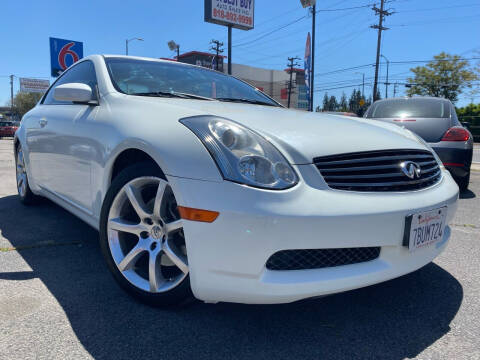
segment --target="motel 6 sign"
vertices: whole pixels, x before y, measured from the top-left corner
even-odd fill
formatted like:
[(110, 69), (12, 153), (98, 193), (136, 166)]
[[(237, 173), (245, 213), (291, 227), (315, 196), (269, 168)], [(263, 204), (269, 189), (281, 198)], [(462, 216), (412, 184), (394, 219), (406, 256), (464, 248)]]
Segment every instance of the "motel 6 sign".
[(81, 42), (69, 40), (54, 38), (50, 38), (50, 46), (51, 68), (51, 77), (57, 77), (71, 65), (83, 57), (83, 43)]

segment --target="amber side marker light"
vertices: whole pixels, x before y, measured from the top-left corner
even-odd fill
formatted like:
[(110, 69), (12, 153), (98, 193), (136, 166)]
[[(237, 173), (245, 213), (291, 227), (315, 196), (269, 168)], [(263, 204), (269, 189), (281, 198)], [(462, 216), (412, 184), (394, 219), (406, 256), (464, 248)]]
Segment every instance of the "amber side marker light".
[(200, 209), (191, 208), (187, 207), (179, 206), (178, 207), (179, 212), (182, 219), (194, 221), (211, 223), (217, 219), (219, 212), (212, 211)]

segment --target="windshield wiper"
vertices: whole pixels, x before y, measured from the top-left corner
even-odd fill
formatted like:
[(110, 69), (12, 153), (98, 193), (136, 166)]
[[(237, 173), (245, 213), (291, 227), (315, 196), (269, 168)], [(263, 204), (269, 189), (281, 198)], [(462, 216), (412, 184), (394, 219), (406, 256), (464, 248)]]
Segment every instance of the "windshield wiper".
[(153, 92), (147, 92), (133, 93), (129, 95), (142, 96), (163, 97), (175, 97), (180, 98), (191, 99), (208, 100), (213, 101), (214, 99), (193, 94), (179, 92), (171, 91), (157, 91)]
[(248, 99), (244, 98), (236, 98), (222, 97), (220, 98), (216, 98), (216, 100), (226, 102), (233, 102), (246, 103), (259, 105), (274, 106), (279, 106), (275, 104), (259, 100)]

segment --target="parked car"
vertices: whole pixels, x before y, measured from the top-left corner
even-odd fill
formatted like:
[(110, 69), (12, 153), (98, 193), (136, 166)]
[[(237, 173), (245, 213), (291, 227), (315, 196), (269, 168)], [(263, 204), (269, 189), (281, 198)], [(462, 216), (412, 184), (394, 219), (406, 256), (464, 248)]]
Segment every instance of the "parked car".
[(14, 135), (18, 128), (17, 124), (12, 122), (6, 121), (0, 121), (0, 138), (5, 137), (14, 137)]
[(414, 132), (423, 138), (436, 152), (445, 166), (451, 173), (462, 191), (468, 188), (473, 151), (473, 137), (469, 130), (459, 122), (454, 105), (447, 99), (432, 97), (408, 97), (406, 98), (394, 98), (375, 101), (366, 112), (365, 117), (376, 120), (397, 124)]
[[(282, 303), (359, 288), (391, 279), (416, 270), (429, 263), (445, 249), (450, 236), (449, 224), (457, 208), (458, 187), (430, 147), (412, 132), (390, 124), (287, 109), (246, 83), (228, 75), (192, 65), (145, 58), (93, 55), (80, 60), (64, 72), (52, 85), (37, 106), (24, 116), (14, 141), (19, 198), (25, 204), (31, 204), (37, 195), (47, 197), (100, 231), (100, 248), (115, 280), (130, 294), (152, 305), (176, 304), (193, 295), (205, 302)], [(318, 121), (318, 116), (324, 116), (326, 121)]]

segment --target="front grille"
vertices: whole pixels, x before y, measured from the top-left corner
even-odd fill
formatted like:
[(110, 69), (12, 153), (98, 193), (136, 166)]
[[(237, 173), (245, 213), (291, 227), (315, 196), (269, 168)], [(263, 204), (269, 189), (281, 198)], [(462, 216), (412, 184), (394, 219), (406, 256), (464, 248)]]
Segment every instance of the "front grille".
[[(441, 179), (441, 171), (432, 153), (425, 150), (413, 150), (386, 150), (351, 153), (328, 156), (315, 158), (313, 161), (330, 188), (343, 190), (358, 191), (406, 191), (422, 189), (431, 186)], [(421, 167), (421, 176), (411, 179), (403, 173), (400, 164), (409, 161), (414, 162)]]
[(315, 249), (285, 250), (277, 252), (270, 257), (266, 264), (267, 269), (272, 270), (293, 270), (316, 269), (361, 263), (373, 260), (379, 257), (380, 251), (380, 247), (361, 247), (358, 248)]

